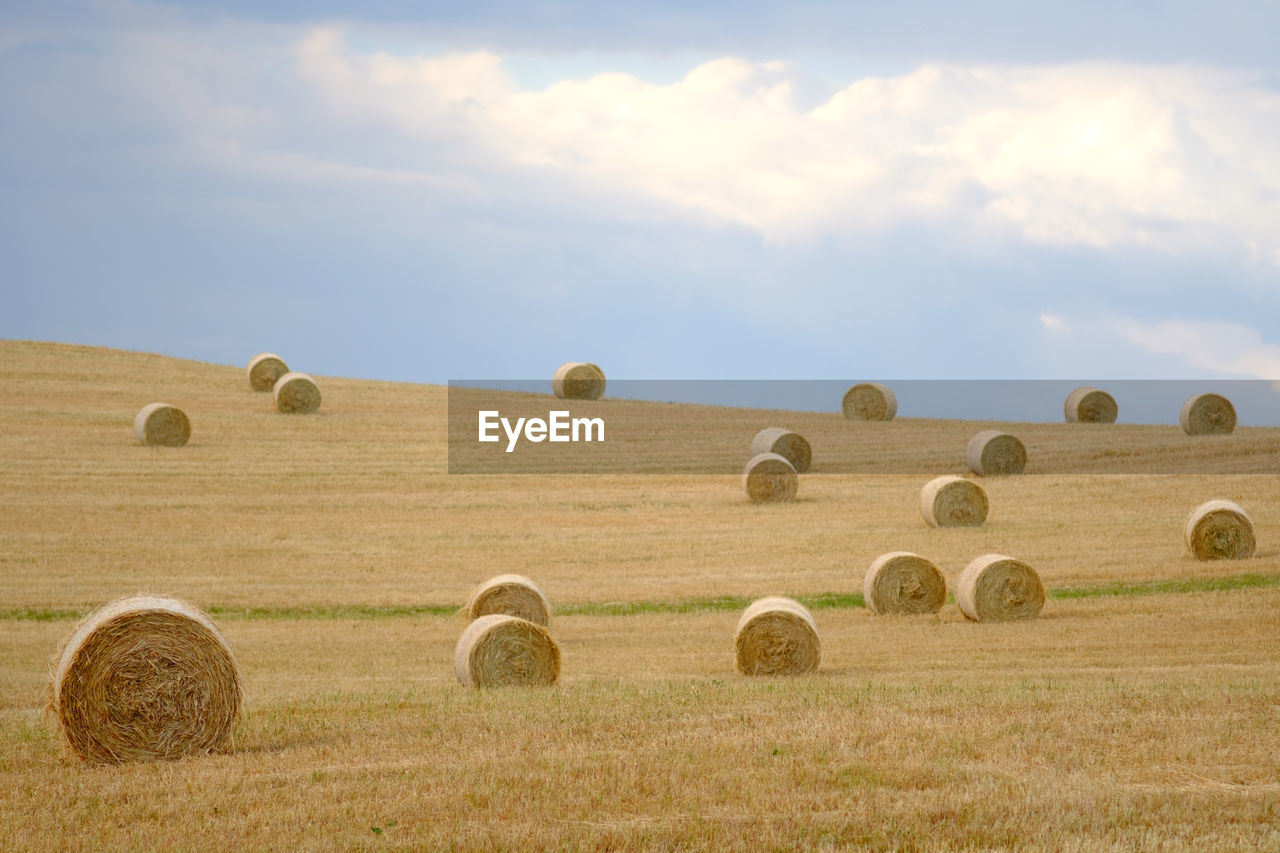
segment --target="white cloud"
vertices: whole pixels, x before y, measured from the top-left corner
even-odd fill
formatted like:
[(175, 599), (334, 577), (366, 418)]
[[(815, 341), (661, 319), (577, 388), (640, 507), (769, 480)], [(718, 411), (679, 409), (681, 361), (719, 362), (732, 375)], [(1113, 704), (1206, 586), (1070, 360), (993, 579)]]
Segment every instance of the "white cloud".
[(1117, 331), (1130, 342), (1152, 353), (1179, 356), (1191, 367), (1263, 379), (1280, 379), (1280, 346), (1264, 342), (1259, 331), (1239, 323), (1221, 322), (1166, 321), (1154, 323), (1145, 323), (1123, 318), (1116, 325)]
[(1070, 327), (1063, 317), (1046, 313), (1039, 314), (1039, 320), (1043, 328), (1049, 331), (1065, 333), (1070, 331)]

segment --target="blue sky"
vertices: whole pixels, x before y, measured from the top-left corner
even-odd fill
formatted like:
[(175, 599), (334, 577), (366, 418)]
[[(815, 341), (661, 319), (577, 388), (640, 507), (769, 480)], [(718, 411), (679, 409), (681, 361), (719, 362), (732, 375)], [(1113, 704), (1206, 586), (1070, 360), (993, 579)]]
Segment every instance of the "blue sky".
[(270, 349), (309, 373), (417, 381), (548, 376), (564, 360), (594, 360), (615, 378), (1280, 378), (1280, 64), (1271, 41), (1280, 24), (1274, 4), (1032, 4), (662, 3), (154, 3), (42, 3), (0, 9), (0, 245), (5, 293), (0, 336), (100, 344), (233, 364)]

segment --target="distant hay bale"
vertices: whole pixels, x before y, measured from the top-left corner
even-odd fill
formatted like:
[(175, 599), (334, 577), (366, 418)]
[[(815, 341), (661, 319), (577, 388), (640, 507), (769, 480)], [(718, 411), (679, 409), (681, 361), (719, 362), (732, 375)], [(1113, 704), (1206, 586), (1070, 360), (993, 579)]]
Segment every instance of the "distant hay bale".
[(955, 587), (955, 599), (966, 618), (979, 622), (1010, 621), (1032, 619), (1040, 613), (1045, 601), (1045, 591), (1038, 573), (1026, 563), (1001, 554), (986, 554), (971, 561), (960, 574)]
[(810, 468), (812, 457), (811, 448), (807, 440), (797, 433), (780, 427), (771, 427), (759, 431), (750, 443), (750, 455), (754, 457), (766, 453), (772, 453), (782, 456), (790, 462), (797, 473), (805, 473)]
[(185, 445), (190, 438), (191, 428), (188, 417), (181, 409), (165, 403), (155, 402), (145, 406), (136, 414), (134, 426), (135, 436), (143, 445), (176, 447)]
[(321, 402), (321, 395), (318, 386), (309, 375), (299, 372), (290, 372), (281, 376), (274, 385), (273, 392), (277, 408), (281, 413), (292, 414), (306, 414), (313, 413), (319, 409)]
[(779, 596), (762, 598), (751, 604), (740, 618), (735, 635), (735, 645), (738, 671), (747, 675), (795, 675), (816, 671), (820, 660), (820, 644), (815, 622), (806, 607), (793, 599)]
[(1256, 539), (1253, 524), (1244, 509), (1232, 501), (1219, 499), (1207, 501), (1194, 509), (1184, 529), (1185, 542), (1198, 560), (1243, 559), (1253, 556), (1256, 549)]
[(81, 621), (62, 650), (53, 676), (51, 710), (70, 749), (85, 762), (100, 763), (169, 759), (207, 753), (227, 747), (243, 700), (237, 664), (225, 639), (209, 617), (195, 607), (175, 599), (151, 595), (134, 595), (106, 604)]
[(287, 365), (278, 355), (264, 352), (256, 355), (248, 362), (247, 373), (249, 384), (254, 391), (263, 392), (272, 391), (277, 380), (290, 371)]
[(925, 614), (938, 612), (945, 602), (947, 593), (945, 578), (935, 564), (920, 555), (908, 552), (890, 552), (880, 556), (871, 565), (864, 578), (863, 590), (865, 605), (873, 612), (879, 614)]
[(515, 574), (503, 574), (488, 580), (475, 589), (470, 598), (466, 611), (468, 618), (473, 620), (485, 615), (500, 614), (516, 616), (544, 627), (550, 624), (550, 605), (540, 589), (530, 578)]
[(743, 485), (752, 503), (764, 503), (790, 501), (795, 497), (798, 489), (798, 477), (795, 467), (784, 457), (775, 453), (763, 453), (753, 457), (747, 464), (743, 476)]
[(979, 526), (983, 524), (988, 514), (989, 504), (985, 490), (976, 482), (959, 476), (943, 475), (930, 480), (921, 490), (920, 497), (921, 514), (931, 527), (952, 527)]
[(997, 430), (986, 430), (978, 433), (971, 438), (966, 447), (966, 460), (971, 471), (980, 476), (1004, 476), (1020, 474), (1024, 470), (1027, 460), (1026, 450), (1022, 442), (1013, 435)]
[(1118, 406), (1114, 398), (1106, 392), (1089, 386), (1081, 386), (1072, 391), (1064, 401), (1064, 414), (1067, 422), (1094, 423), (1115, 424), (1118, 416)]
[(894, 392), (884, 384), (870, 382), (854, 384), (845, 394), (842, 401), (842, 410), (845, 417), (851, 420), (878, 421), (890, 421), (895, 417), (898, 404)]
[(555, 684), (559, 677), (561, 662), (560, 649), (545, 628), (530, 621), (506, 614), (488, 614), (473, 620), (463, 632), (455, 648), (455, 672), (460, 682), (465, 686), (488, 687)]
[(606, 378), (601, 368), (593, 363), (567, 362), (556, 369), (552, 382), (553, 392), (557, 398), (568, 399), (595, 400), (603, 395), (606, 384)]
[(1184, 432), (1188, 435), (1229, 434), (1233, 432), (1237, 422), (1236, 412), (1231, 402), (1225, 397), (1211, 393), (1192, 396), (1184, 404), (1180, 413), (1180, 422)]

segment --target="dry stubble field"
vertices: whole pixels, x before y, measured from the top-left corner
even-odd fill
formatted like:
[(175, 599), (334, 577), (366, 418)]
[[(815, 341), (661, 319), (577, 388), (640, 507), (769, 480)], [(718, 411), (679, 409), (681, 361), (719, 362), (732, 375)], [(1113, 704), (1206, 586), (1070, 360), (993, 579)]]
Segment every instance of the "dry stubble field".
[[(927, 475), (821, 474), (821, 461), (871, 445), (933, 459), (943, 437), (960, 441), (947, 472), (962, 473), (964, 439), (981, 425), (901, 419), (890, 424), (848, 424), (837, 414), (722, 413), (745, 447), (755, 429), (777, 423), (808, 434), (818, 460), (793, 505), (750, 506), (735, 475), (595, 476), (460, 476), (446, 473), (446, 396), (443, 388), (319, 377), (325, 402), (316, 416), (278, 416), (268, 395), (249, 391), (242, 369), (83, 346), (0, 342), (0, 849), (562, 848), (1183, 850), (1280, 848), (1280, 474), (1029, 475), (987, 482), (992, 512), (982, 530), (929, 530), (920, 517), (917, 494)], [(89, 768), (68, 757), (42, 717), (50, 660), (83, 611), (138, 590), (175, 594), (211, 611), (239, 656), (247, 703), (231, 753), (165, 764)], [(951, 603), (935, 618), (875, 618), (859, 605), (862, 577), (871, 560), (887, 550), (918, 550), (953, 578), (972, 556), (998, 550), (1035, 565), (1051, 593), (1040, 620), (1017, 624), (967, 624)], [(455, 683), (450, 656), (463, 624), (454, 612), (478, 581), (508, 570), (538, 579), (557, 610), (551, 627), (564, 652), (564, 677), (554, 689), (470, 691)], [(823, 640), (823, 666), (813, 677), (751, 680), (734, 672), (732, 632), (742, 605), (771, 592), (810, 602)], [(1230, 458), (1275, 454), (1280, 430), (1242, 429), (1229, 438), (1186, 439), (1176, 427), (1047, 425), (1027, 426), (1029, 450), (1097, 444), (1102, 429), (1128, 448), (1191, 446)], [(1258, 529), (1259, 555), (1243, 562), (1197, 563), (1185, 549), (1180, 530), (1193, 506), (1215, 496), (1244, 504)], [(179, 449), (142, 448), (132, 438), (133, 413), (155, 399), (184, 407), (194, 423), (191, 444)], [(655, 405), (664, 426), (706, 411)]]

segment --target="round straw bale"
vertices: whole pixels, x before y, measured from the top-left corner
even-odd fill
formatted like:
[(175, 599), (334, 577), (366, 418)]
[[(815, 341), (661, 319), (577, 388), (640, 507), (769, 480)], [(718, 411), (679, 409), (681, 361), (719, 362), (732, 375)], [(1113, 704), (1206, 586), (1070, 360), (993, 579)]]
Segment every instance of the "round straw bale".
[(978, 433), (971, 438), (966, 447), (966, 459), (971, 472), (981, 476), (1002, 476), (1019, 474), (1024, 470), (1027, 459), (1025, 448), (1021, 441), (1013, 435), (996, 430), (986, 430)]
[(842, 401), (842, 410), (845, 417), (851, 420), (880, 421), (890, 421), (895, 417), (897, 410), (897, 400), (893, 391), (884, 384), (870, 382), (854, 384), (845, 394)]
[(135, 436), (144, 445), (178, 447), (186, 444), (190, 437), (191, 429), (189, 419), (181, 409), (168, 404), (156, 402), (144, 406), (136, 415), (134, 425)]
[(552, 385), (555, 396), (564, 399), (583, 399), (592, 400), (600, 398), (605, 391), (606, 379), (601, 368), (593, 363), (567, 362), (559, 367), (553, 376)]
[(1115, 422), (1118, 416), (1118, 406), (1114, 398), (1106, 392), (1089, 386), (1081, 386), (1072, 391), (1064, 402), (1064, 413), (1067, 422), (1096, 423), (1110, 424)]
[(983, 622), (1032, 619), (1040, 613), (1045, 601), (1045, 591), (1039, 575), (1031, 566), (1013, 558), (998, 554), (988, 554), (976, 558), (967, 565), (958, 578), (955, 589), (956, 602), (967, 619)]
[(278, 356), (273, 353), (264, 352), (256, 355), (248, 362), (247, 373), (249, 384), (254, 391), (264, 392), (271, 391), (279, 378), (289, 372), (287, 364)]
[(317, 385), (309, 375), (299, 372), (290, 372), (281, 376), (274, 385), (273, 392), (277, 408), (281, 413), (292, 414), (308, 414), (318, 410), (321, 403), (321, 394)]
[(488, 614), (475, 619), (465, 629), (455, 648), (455, 672), (460, 682), (466, 686), (484, 687), (555, 684), (558, 679), (561, 663), (560, 649), (544, 627), (509, 614)]
[(516, 616), (544, 627), (550, 624), (550, 605), (540, 589), (530, 578), (515, 574), (503, 574), (488, 580), (475, 589), (470, 598), (466, 613), (469, 619), (473, 619), (492, 614), (503, 614)]
[(812, 457), (811, 449), (807, 440), (797, 433), (778, 427), (772, 427), (761, 430), (753, 439), (750, 446), (750, 455), (754, 457), (764, 453), (774, 453), (787, 459), (798, 473), (803, 473), (809, 470)]
[(225, 639), (209, 617), (193, 606), (171, 598), (137, 594), (111, 602), (90, 614), (77, 626), (61, 652), (53, 675), (51, 709), (71, 750), (86, 762), (103, 763), (180, 758), (226, 748), (243, 701), (237, 664)]
[(743, 484), (752, 503), (779, 502), (792, 500), (796, 495), (798, 487), (798, 478), (795, 467), (784, 457), (776, 453), (763, 453), (753, 457), (747, 464), (743, 476)]
[(747, 675), (795, 675), (816, 671), (820, 660), (820, 644), (815, 622), (807, 608), (792, 598), (776, 596), (758, 599), (746, 609), (739, 621), (735, 635), (735, 645), (738, 671)]
[(921, 489), (920, 498), (921, 513), (928, 524), (933, 527), (981, 526), (988, 515), (989, 503), (985, 490), (976, 482), (959, 476), (943, 475), (931, 480)]
[(938, 567), (926, 558), (910, 552), (892, 552), (881, 555), (873, 562), (865, 576), (863, 586), (864, 600), (868, 609), (877, 614), (925, 614), (939, 612), (946, 600), (946, 581)]
[(1203, 503), (1192, 512), (1185, 527), (1184, 534), (1188, 546), (1198, 560), (1234, 559), (1244, 559), (1252, 556), (1256, 549), (1256, 539), (1252, 522), (1242, 507), (1232, 501), (1217, 499)]
[(1184, 404), (1180, 413), (1180, 424), (1187, 435), (1228, 434), (1233, 433), (1237, 420), (1235, 409), (1231, 402), (1223, 396), (1211, 393), (1192, 396)]

